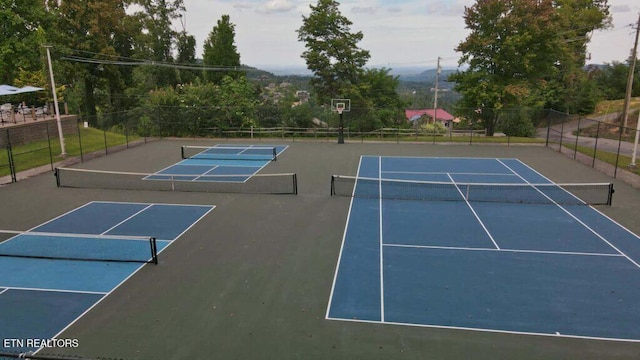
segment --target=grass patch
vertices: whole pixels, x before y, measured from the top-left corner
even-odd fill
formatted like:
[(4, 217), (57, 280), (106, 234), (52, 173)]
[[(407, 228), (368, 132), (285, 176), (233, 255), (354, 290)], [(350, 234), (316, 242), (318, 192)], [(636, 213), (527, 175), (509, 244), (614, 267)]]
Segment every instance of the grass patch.
[[(65, 135), (65, 149), (68, 157), (74, 157), (102, 150), (109, 147), (123, 145), (127, 143), (127, 138), (124, 134), (120, 134), (111, 132), (105, 132), (101, 130), (92, 128), (81, 128), (79, 133)], [(58, 137), (50, 139), (51, 153), (49, 150), (49, 141), (43, 140), (13, 147), (12, 150), (16, 171), (18, 172), (49, 164), (62, 160), (60, 143)], [(5, 176), (10, 174), (7, 148), (5, 148), (0, 151), (0, 176)], [(129, 143), (139, 138), (139, 136), (128, 136)]]
[[(595, 154), (596, 159), (615, 166), (616, 164), (616, 154), (604, 151), (597, 150)], [(618, 159), (617, 167), (628, 170), (635, 174), (640, 175), (640, 168), (630, 169), (629, 166), (631, 163), (631, 157), (624, 155), (620, 155)], [(593, 157), (594, 152), (592, 148), (581, 146), (577, 146), (569, 144), (563, 144), (563, 146), (589, 156), (589, 157)]]
[[(624, 106), (624, 99), (617, 100), (606, 100), (599, 102), (596, 106), (595, 112), (587, 116), (589, 118), (608, 114), (617, 112), (622, 113)], [(640, 109), (640, 98), (631, 98), (630, 105), (630, 109)]]

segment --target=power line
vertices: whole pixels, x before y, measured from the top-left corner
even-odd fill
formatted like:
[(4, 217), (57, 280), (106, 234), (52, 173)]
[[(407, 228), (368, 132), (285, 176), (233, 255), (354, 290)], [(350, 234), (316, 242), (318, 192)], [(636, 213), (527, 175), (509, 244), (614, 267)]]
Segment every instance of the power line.
[(202, 65), (181, 65), (181, 64), (165, 62), (149, 60), (124, 61), (106, 60), (87, 58), (75, 56), (64, 56), (59, 59), (63, 60), (82, 63), (86, 63), (102, 65), (133, 66), (146, 66), (165, 67), (184, 70), (213, 71), (261, 71), (257, 69), (239, 66), (216, 66), (214, 67)]

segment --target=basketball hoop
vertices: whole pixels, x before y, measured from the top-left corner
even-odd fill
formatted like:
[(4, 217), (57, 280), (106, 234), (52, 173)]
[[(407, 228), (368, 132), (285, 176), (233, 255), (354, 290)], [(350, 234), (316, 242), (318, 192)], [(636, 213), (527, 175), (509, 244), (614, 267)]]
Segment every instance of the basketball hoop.
[(341, 114), (350, 111), (350, 107), (351, 103), (350, 99), (332, 99), (331, 102), (331, 111)]

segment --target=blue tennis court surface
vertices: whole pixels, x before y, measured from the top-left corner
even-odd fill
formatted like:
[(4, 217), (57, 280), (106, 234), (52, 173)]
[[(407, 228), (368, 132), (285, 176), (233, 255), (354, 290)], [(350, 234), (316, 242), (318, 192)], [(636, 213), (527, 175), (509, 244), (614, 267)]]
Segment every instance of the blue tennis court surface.
[[(32, 342), (27, 343), (26, 339), (52, 339), (144, 266), (155, 266), (137, 263), (42, 259), (10, 257), (0, 257), (0, 339), (5, 339), (1, 345), (0, 351), (33, 351), (38, 349)], [(36, 249), (40, 246), (47, 255), (56, 256), (92, 257), (104, 253), (105, 258), (146, 260), (145, 256), (150, 256), (149, 244), (135, 237), (156, 237), (158, 252), (162, 251), (214, 208), (214, 206), (109, 202), (91, 202), (17, 236), (0, 243), (0, 253), (6, 254), (30, 248)]]
[[(327, 313), (327, 319), (527, 334), (632, 341), (640, 340), (640, 238), (590, 206), (578, 205), (506, 203), (477, 201), (427, 201), (393, 200), (378, 195), (378, 199), (353, 196)], [(490, 183), (553, 184), (549, 180), (517, 159), (424, 158), (363, 156), (360, 160), (358, 177), (461, 183)], [(390, 190), (381, 180), (379, 190), (383, 194)], [(359, 179), (353, 192), (358, 192)]]
[(280, 145), (241, 145), (219, 144), (208, 148), (203, 148), (193, 155), (175, 164), (161, 170), (150, 176), (146, 177), (147, 180), (166, 180), (197, 181), (245, 182), (265, 167), (275, 158), (285, 151), (288, 146)]

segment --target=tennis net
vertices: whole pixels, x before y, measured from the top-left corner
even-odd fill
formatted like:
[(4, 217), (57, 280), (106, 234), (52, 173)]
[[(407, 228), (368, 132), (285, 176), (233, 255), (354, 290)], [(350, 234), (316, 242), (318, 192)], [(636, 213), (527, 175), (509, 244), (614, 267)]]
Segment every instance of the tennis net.
[(218, 147), (196, 146), (181, 146), (181, 155), (182, 159), (211, 160), (233, 160), (256, 161), (277, 161), (277, 151), (276, 147), (270, 146), (233, 147)]
[(156, 239), (152, 237), (109, 235), (77, 234), (0, 230), (0, 257), (34, 258), (39, 259), (113, 262), (158, 263), (157, 256), (158, 256)]
[(488, 202), (509, 203), (542, 204), (577, 205), (611, 205), (614, 191), (612, 183), (535, 184), (489, 183), (460, 183), (416, 181), (333, 175), (331, 179), (331, 195), (361, 198), (376, 198), (406, 200)]
[(85, 188), (128, 190), (176, 191), (191, 192), (266, 194), (297, 194), (297, 177), (296, 173), (270, 174), (243, 174), (201, 175), (123, 172), (70, 168), (57, 168), (54, 173), (58, 187)]

